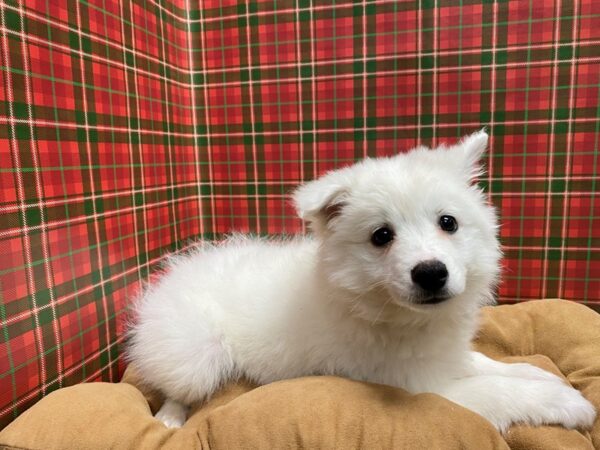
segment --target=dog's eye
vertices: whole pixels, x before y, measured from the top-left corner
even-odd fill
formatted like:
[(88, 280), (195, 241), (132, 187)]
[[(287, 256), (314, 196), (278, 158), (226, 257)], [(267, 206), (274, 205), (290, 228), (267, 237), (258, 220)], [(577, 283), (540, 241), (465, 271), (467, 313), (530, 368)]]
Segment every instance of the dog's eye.
[(456, 220), (453, 216), (447, 215), (442, 215), (439, 220), (439, 225), (442, 230), (448, 232), (448, 233), (452, 233), (456, 232), (458, 228), (458, 224)]
[(394, 232), (388, 227), (383, 226), (374, 231), (371, 237), (371, 242), (374, 246), (379, 247), (384, 246), (394, 239)]

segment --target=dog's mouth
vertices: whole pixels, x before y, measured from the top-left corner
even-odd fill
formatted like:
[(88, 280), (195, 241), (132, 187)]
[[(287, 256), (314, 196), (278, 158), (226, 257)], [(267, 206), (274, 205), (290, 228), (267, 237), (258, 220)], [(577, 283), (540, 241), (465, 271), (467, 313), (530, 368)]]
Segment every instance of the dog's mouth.
[(427, 292), (421, 289), (411, 289), (408, 294), (393, 295), (396, 293), (392, 293), (392, 297), (399, 298), (396, 303), (402, 306), (412, 308), (416, 310), (426, 310), (449, 301), (457, 295), (446, 288), (445, 288), (435, 292)]
[(418, 306), (426, 306), (437, 305), (445, 302), (449, 300), (453, 297), (447, 289), (443, 289), (436, 292), (427, 292), (420, 290), (413, 294), (412, 299), (412, 303)]
[(436, 305), (444, 302), (450, 299), (451, 297), (452, 296), (444, 295), (435, 295), (433, 296), (423, 297), (417, 300), (416, 303), (420, 305)]

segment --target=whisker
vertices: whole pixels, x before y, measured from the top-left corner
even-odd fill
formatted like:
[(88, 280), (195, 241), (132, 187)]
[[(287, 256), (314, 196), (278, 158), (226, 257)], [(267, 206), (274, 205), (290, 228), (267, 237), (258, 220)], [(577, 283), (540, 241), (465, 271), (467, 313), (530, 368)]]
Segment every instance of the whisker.
[(378, 287), (382, 286), (386, 284), (386, 280), (380, 280), (376, 282), (375, 282), (368, 286), (366, 291), (359, 294), (348, 302), (352, 305), (348, 312), (353, 313), (359, 305), (360, 303), (360, 299), (370, 292), (372, 290)]
[(375, 325), (381, 314), (385, 308), (390, 302), (392, 299), (392, 297), (390, 296), (387, 301), (383, 304), (374, 320), (371, 322), (371, 326)]

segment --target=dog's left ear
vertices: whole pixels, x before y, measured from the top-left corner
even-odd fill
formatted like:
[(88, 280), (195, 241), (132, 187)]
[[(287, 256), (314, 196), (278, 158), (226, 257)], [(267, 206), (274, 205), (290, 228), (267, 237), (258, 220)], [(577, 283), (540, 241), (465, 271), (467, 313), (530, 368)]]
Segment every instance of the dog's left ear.
[(483, 174), (483, 169), (481, 165), (481, 159), (488, 145), (489, 137), (485, 128), (465, 137), (458, 143), (449, 149), (452, 153), (452, 157), (455, 158), (460, 165), (460, 169), (469, 181), (472, 181)]
[(327, 174), (315, 180), (309, 182), (299, 187), (293, 194), (293, 200), (299, 217), (306, 221), (310, 222), (312, 228), (317, 232), (326, 229), (328, 224), (336, 217), (340, 215), (345, 204), (344, 200), (347, 195), (348, 189), (348, 185), (346, 182), (345, 169), (328, 172)]

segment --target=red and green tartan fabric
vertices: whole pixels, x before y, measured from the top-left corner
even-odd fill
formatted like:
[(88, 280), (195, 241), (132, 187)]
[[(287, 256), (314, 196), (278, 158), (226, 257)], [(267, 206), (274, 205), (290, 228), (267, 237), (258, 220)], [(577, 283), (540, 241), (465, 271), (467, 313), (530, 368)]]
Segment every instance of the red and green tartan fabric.
[(124, 322), (132, 296), (167, 252), (185, 249), (194, 238), (217, 239), (232, 230), (269, 234), (303, 231), (286, 196), (297, 183), (367, 155), (389, 155), (422, 144), (449, 142), (487, 125), (492, 137), (484, 185), (503, 218), (501, 236), (506, 256), (504, 281), (499, 292), (500, 301), (511, 302), (543, 297), (560, 297), (600, 305), (600, 213), (598, 195), (600, 108), (600, 2), (593, 0), (545, 2), (441, 1), (255, 1), (83, 0), (0, 0), (0, 428), (48, 392), (85, 380), (117, 381), (124, 367), (120, 356)]

